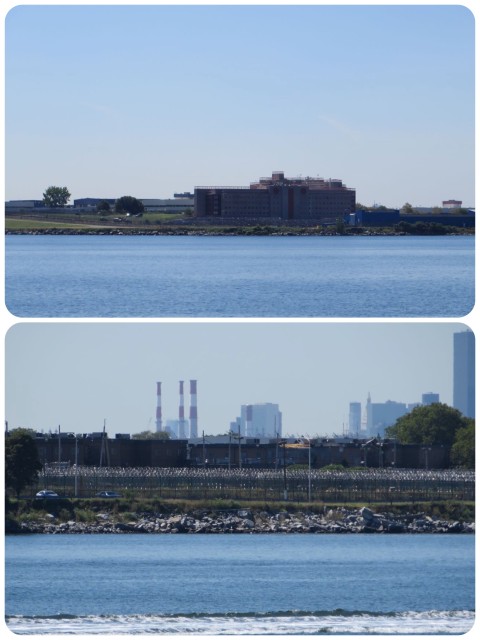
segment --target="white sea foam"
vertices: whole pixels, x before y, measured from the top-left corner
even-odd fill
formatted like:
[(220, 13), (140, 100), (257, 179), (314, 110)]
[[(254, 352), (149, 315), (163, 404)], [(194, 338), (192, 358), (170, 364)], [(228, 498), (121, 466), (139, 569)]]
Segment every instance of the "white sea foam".
[(123, 634), (130, 635), (143, 634), (224, 635), (285, 635), (354, 634), (366, 635), (373, 634), (389, 635), (394, 634), (410, 635), (427, 634), (463, 634), (470, 630), (474, 622), (474, 611), (431, 611), (427, 612), (406, 612), (394, 614), (355, 613), (351, 614), (333, 612), (325, 614), (271, 614), (173, 616), (161, 615), (34, 617), (14, 616), (7, 618), (7, 625), (12, 632), (25, 635), (32, 634)]

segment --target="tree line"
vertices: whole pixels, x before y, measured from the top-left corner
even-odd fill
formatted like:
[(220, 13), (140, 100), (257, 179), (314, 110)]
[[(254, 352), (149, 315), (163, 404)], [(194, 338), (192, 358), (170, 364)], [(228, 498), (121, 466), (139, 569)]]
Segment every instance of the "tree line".
[[(53, 208), (64, 208), (69, 202), (71, 195), (67, 187), (49, 186), (43, 194), (43, 202), (46, 207)], [(115, 212), (121, 214), (126, 214), (137, 215), (144, 212), (144, 206), (142, 201), (132, 196), (127, 195), (119, 198), (115, 201), (114, 208)], [(110, 211), (111, 207), (110, 203), (106, 200), (101, 200), (96, 207), (98, 212), (106, 212)]]

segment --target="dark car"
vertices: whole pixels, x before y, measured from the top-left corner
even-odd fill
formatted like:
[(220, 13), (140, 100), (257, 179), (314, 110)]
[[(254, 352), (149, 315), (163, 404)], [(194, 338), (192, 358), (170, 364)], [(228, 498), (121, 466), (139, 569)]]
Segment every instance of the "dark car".
[(49, 490), (41, 490), (35, 495), (36, 499), (54, 499), (59, 498), (59, 495), (53, 491)]
[(98, 493), (97, 492), (96, 497), (105, 498), (119, 498), (123, 497), (119, 493), (112, 491), (102, 491)]

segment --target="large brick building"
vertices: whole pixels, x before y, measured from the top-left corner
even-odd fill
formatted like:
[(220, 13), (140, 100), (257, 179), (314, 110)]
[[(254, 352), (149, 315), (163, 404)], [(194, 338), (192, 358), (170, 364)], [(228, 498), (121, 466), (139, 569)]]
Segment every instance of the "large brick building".
[(354, 189), (347, 188), (339, 179), (303, 178), (285, 178), (284, 172), (274, 172), (271, 177), (263, 178), (247, 187), (196, 187), (194, 194), (194, 215), (198, 218), (216, 218), (277, 221), (333, 222), (337, 219), (355, 211), (356, 194)]

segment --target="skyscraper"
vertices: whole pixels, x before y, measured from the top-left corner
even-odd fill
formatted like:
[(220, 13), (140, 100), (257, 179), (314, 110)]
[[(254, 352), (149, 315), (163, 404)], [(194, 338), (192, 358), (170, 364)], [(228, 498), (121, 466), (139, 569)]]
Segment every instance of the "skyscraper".
[(361, 402), (351, 402), (349, 406), (349, 435), (358, 438), (361, 434)]
[(241, 436), (260, 438), (259, 437), (274, 438), (282, 435), (282, 414), (279, 409), (279, 405), (271, 403), (260, 403), (262, 404), (241, 405), (241, 416), (236, 419), (236, 421), (230, 424), (231, 430), (237, 432), (239, 427)]
[(475, 418), (475, 337), (473, 331), (468, 330), (454, 334), (454, 356), (453, 379), (453, 406), (461, 412), (465, 417)]

